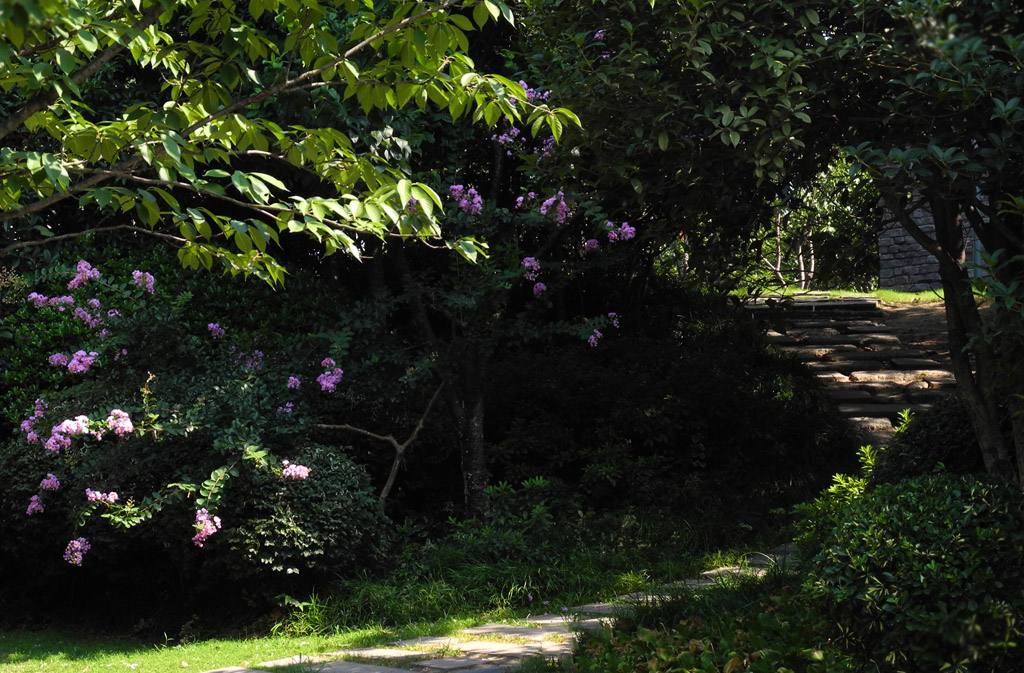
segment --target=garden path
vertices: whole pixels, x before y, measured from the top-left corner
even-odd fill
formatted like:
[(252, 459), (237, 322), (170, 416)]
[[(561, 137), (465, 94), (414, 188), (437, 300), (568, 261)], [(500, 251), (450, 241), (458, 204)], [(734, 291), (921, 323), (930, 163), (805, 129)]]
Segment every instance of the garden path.
[[(519, 669), (525, 660), (537, 657), (556, 659), (570, 655), (578, 634), (588, 630), (600, 630), (632, 605), (661, 600), (670, 595), (676, 587), (665, 587), (666, 594), (636, 593), (618, 597), (614, 603), (594, 603), (572, 607), (559, 614), (530, 615), (520, 620), (506, 620), (469, 628), (450, 636), (425, 637), (395, 642), (384, 648), (360, 648), (324, 653), (316, 656), (300, 655), (256, 664), (253, 668), (235, 667), (217, 669), (206, 673), (259, 673), (285, 667), (300, 667), (314, 673), (440, 673), (447, 671), (462, 673), (497, 673)], [(763, 574), (770, 565), (786, 563), (793, 551), (792, 545), (783, 545), (767, 553), (749, 554), (741, 566), (720, 568), (702, 573), (699, 577), (681, 582), (683, 586), (697, 589), (743, 574)]]
[(829, 396), (837, 403), (839, 410), (860, 431), (862, 442), (879, 446), (887, 445), (895, 429), (894, 423), (902, 410), (924, 411), (938, 398), (955, 390), (955, 380), (941, 352), (909, 346), (886, 324), (886, 315), (879, 300), (871, 296), (851, 295), (839, 298), (810, 294), (781, 302), (769, 299), (756, 302), (748, 307), (755, 315), (767, 321), (769, 341), (805, 363), (826, 386)]

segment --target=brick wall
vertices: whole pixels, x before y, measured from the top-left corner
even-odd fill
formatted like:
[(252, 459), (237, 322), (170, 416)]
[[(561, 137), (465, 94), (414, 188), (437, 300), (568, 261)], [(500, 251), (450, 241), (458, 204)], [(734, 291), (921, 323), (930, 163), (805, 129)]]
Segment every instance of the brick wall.
[[(893, 221), (883, 229), (879, 239), (880, 268), (879, 275), (879, 288), (910, 292), (919, 292), (941, 287), (937, 261), (914, 240), (902, 227), (898, 222)], [(930, 234), (935, 230), (930, 211), (918, 210), (916, 216), (918, 224), (925, 233)], [(968, 262), (980, 263), (980, 258), (975, 257), (973, 237), (968, 229), (968, 238), (966, 242)], [(974, 276), (976, 270), (972, 268), (970, 275)]]

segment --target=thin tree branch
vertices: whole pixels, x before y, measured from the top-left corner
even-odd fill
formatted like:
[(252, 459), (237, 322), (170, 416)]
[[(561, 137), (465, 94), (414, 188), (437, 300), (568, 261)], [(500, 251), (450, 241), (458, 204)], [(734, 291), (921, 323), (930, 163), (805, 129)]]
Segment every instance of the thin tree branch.
[(112, 226), (92, 228), (79, 232), (57, 235), (37, 240), (19, 242), (0, 248), (0, 258), (15, 250), (35, 246), (48, 244), (55, 241), (71, 239), (94, 233), (121, 230), (126, 230), (167, 239), (179, 243), (188, 243), (187, 239), (156, 231), (130, 225), (112, 225)]
[(445, 384), (442, 382), (434, 392), (411, 434), (404, 442), (400, 443), (391, 435), (382, 435), (347, 424), (317, 424), (316, 427), (320, 429), (328, 429), (345, 430), (373, 438), (390, 444), (395, 449), (395, 455), (389, 475), (378, 499), (378, 511), (384, 512), (387, 499), (392, 489), (406, 449), (415, 441), (423, 428), (432, 408)]

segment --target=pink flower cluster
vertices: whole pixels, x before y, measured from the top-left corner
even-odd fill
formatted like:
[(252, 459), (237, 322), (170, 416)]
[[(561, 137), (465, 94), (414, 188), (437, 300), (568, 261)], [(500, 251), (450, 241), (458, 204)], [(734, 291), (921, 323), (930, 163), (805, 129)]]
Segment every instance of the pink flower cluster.
[(67, 285), (68, 289), (72, 289), (77, 288), (84, 283), (91, 279), (95, 279), (99, 278), (100, 274), (99, 270), (92, 267), (90, 263), (84, 260), (80, 260), (77, 265), (77, 273)]
[(98, 356), (98, 352), (87, 352), (83, 350), (79, 350), (74, 353), (69, 360), (67, 355), (58, 352), (50, 355), (47, 359), (50, 364), (56, 366), (67, 366), (68, 371), (72, 373), (83, 373), (89, 370), (90, 367)]
[(105, 502), (109, 504), (115, 504), (119, 497), (117, 493), (112, 491), (108, 493), (104, 493), (87, 488), (85, 489), (87, 500), (90, 502)]
[(560, 189), (556, 194), (544, 201), (541, 205), (540, 211), (542, 215), (546, 215), (551, 208), (554, 207), (556, 224), (560, 227), (572, 213), (564, 199), (564, 194)]
[(294, 404), (291, 402), (286, 402), (283, 406), (279, 406), (276, 411), (277, 414), (291, 414), (294, 409)]
[(53, 473), (48, 473), (46, 477), (40, 482), (39, 488), (43, 490), (51, 490), (55, 491), (60, 489), (60, 483), (57, 477)]
[(113, 430), (118, 437), (123, 437), (134, 432), (134, 427), (129, 414), (119, 409), (113, 409), (106, 420), (106, 424), (109, 429)]
[[(496, 134), (492, 136), (492, 139), (496, 141), (501, 145), (506, 147), (515, 146), (521, 135), (520, 129), (516, 127), (512, 127), (509, 131), (501, 134)], [(512, 156), (513, 152), (512, 149), (507, 149), (506, 152), (507, 156)]]
[(84, 323), (91, 328), (99, 327), (102, 323), (102, 318), (98, 313), (94, 315), (90, 313), (80, 306), (74, 309), (74, 317)]
[(451, 196), (458, 201), (458, 206), (463, 212), (467, 212), (474, 215), (482, 212), (483, 206), (482, 198), (474, 188), (470, 188), (466, 189), (464, 185), (459, 184), (455, 185), (451, 185), (449, 189)]
[(584, 244), (584, 252), (589, 252), (595, 250), (599, 247), (599, 242), (595, 239), (588, 239)]
[[(51, 431), (51, 435), (44, 444), (44, 448), (49, 451), (59, 454), (61, 450), (70, 447), (71, 443), (71, 437), (80, 434), (84, 434), (89, 432), (89, 427), (90, 419), (85, 416), (81, 415), (73, 419), (66, 419), (59, 424), (52, 427)], [(95, 433), (96, 437), (101, 439), (101, 433)]]
[(91, 548), (91, 544), (84, 537), (80, 537), (69, 542), (64, 553), (64, 560), (71, 564), (81, 566), (83, 560), (84, 554), (88, 552)]
[(221, 338), (226, 335), (226, 330), (217, 323), (209, 323), (207, 327), (213, 339), (217, 339)]
[(26, 515), (31, 516), (35, 514), (44, 512), (44, 507), (41, 502), (39, 495), (34, 495), (30, 497), (30, 502), (26, 511)]
[(531, 191), (524, 196), (519, 196), (516, 201), (516, 206), (515, 206), (517, 210), (522, 208), (524, 204), (528, 203), (535, 200), (537, 196), (535, 192)]
[(604, 335), (598, 330), (594, 328), (593, 332), (588, 339), (588, 342), (591, 347), (597, 347), (599, 341)]
[(203, 508), (196, 512), (196, 515), (194, 527), (197, 531), (192, 540), (196, 546), (203, 547), (205, 541), (212, 535), (221, 529), (221, 520), (219, 517), (210, 515), (207, 509)]
[(284, 467), (282, 473), (282, 477), (286, 479), (304, 480), (308, 478), (311, 469), (303, 465), (291, 464), (286, 459), (281, 463)]
[(33, 292), (28, 295), (27, 300), (38, 308), (48, 307), (57, 308), (57, 310), (63, 312), (66, 306), (73, 306), (75, 302), (74, 298), (70, 296), (52, 297), (47, 297), (36, 292)]
[(299, 389), (301, 385), (300, 379), (294, 376), (289, 376), (287, 383), (287, 388), (292, 389)]
[(533, 295), (538, 296), (544, 292), (548, 289), (546, 285), (542, 282), (537, 282), (533, 287)]
[(533, 257), (526, 257), (521, 262), (522, 266), (526, 268), (526, 272), (522, 276), (527, 280), (534, 281), (537, 277), (537, 272), (539, 272), (541, 267), (539, 261)]
[(42, 398), (35, 400), (33, 414), (27, 419), (23, 421), (20, 426), (22, 431), (26, 433), (28, 444), (37, 443), (41, 441), (35, 430), (35, 425), (37, 421), (43, 417), (48, 406)]
[(615, 228), (615, 224), (609, 220), (605, 225), (608, 230), (607, 234), (609, 241), (613, 242), (620, 241), (626, 241), (635, 237), (635, 228), (629, 225), (628, 222), (623, 222), (618, 229)]
[(336, 367), (335, 361), (328, 356), (320, 364), (328, 370), (317, 377), (317, 382), (321, 385), (321, 390), (325, 392), (334, 392), (343, 375), (343, 370)]
[(150, 273), (137, 270), (133, 270), (132, 275), (134, 284), (145, 289), (150, 294), (154, 294), (154, 287), (155, 279)]
[(262, 369), (262, 364), (265, 354), (261, 351), (257, 349), (250, 353), (241, 352), (236, 358), (236, 362), (242, 365), (245, 369), (258, 371), (258, 370)]

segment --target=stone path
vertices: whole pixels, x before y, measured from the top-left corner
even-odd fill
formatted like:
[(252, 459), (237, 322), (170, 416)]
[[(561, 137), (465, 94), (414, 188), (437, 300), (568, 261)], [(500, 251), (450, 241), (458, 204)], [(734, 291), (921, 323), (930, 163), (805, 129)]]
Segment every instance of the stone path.
[(233, 667), (217, 669), (206, 673), (259, 673), (285, 667), (298, 666), (313, 673), (440, 673), (448, 671), (459, 673), (497, 673), (519, 669), (525, 659), (541, 656), (548, 660), (569, 657), (579, 633), (603, 628), (613, 620), (616, 613), (632, 605), (663, 600), (684, 587), (696, 590), (738, 575), (748, 574), (761, 575), (772, 564), (785, 564), (793, 553), (792, 545), (783, 545), (767, 553), (747, 555), (743, 567), (724, 567), (702, 573), (699, 577), (665, 587), (665, 593), (634, 593), (619, 597), (614, 604), (595, 603), (569, 608), (565, 615), (530, 615), (523, 619), (484, 624), (464, 630), (452, 636), (424, 637), (390, 643), (387, 647), (349, 649), (312, 656), (300, 655), (256, 664), (254, 668)]
[(903, 409), (919, 412), (925, 410), (939, 397), (953, 391), (955, 384), (953, 374), (939, 361), (926, 357), (918, 350), (904, 346), (896, 335), (886, 329), (883, 313), (876, 298), (864, 296), (851, 296), (835, 299), (819, 295), (809, 295), (784, 304), (762, 301), (747, 307), (757, 316), (769, 324), (768, 341), (802, 361), (825, 383), (829, 394), (837, 403), (840, 412), (858, 428), (863, 442), (879, 446), (887, 444), (894, 430), (893, 423)]

